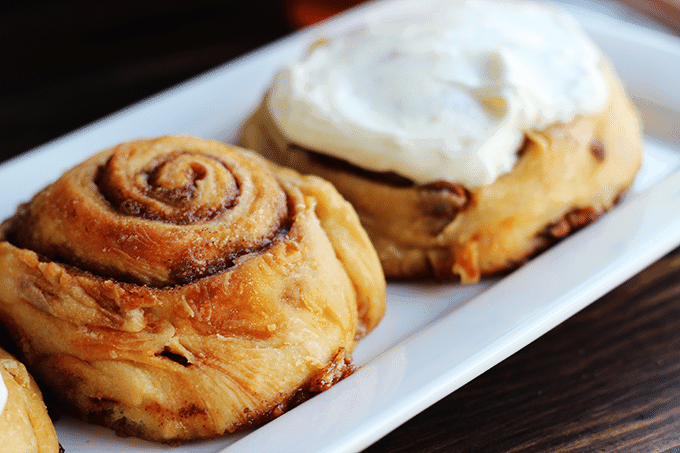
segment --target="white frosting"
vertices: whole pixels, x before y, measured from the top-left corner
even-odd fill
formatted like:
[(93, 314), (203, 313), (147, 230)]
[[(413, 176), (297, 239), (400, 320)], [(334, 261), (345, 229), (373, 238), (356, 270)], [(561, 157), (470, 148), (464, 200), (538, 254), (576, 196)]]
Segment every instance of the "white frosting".
[(8, 397), (8, 391), (6, 386), (4, 380), (3, 376), (0, 373), (0, 416), (4, 410)]
[(599, 67), (601, 53), (572, 19), (554, 8), (529, 2), (505, 3), (478, 0), (458, 1), (444, 2), (433, 11), (370, 26), (313, 48), (304, 60), (282, 70), (277, 76), (267, 98), (267, 106), (277, 126), (289, 140), (307, 148), (324, 152), (374, 171), (393, 171), (422, 183), (445, 179), (472, 187), (489, 183), (512, 168), (526, 131), (539, 130), (554, 122), (571, 120), (578, 113), (594, 113), (602, 109), (608, 97), (607, 82)]

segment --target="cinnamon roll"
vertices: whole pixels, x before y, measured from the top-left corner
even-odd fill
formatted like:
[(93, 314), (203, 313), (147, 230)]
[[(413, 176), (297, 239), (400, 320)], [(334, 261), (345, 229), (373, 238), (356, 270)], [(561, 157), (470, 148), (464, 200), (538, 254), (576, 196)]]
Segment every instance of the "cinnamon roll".
[(119, 434), (172, 443), (215, 436), (264, 423), (304, 399), (333, 385), (354, 370), (350, 356), (357, 340), (376, 326), (384, 312), (385, 282), (378, 258), (353, 209), (328, 182), (271, 164), (248, 151), (193, 137), (172, 136), (124, 143), (96, 155), (72, 169), (25, 204), (0, 228), (0, 315), (34, 376), (83, 419), (111, 427)]
[(241, 144), (283, 165), (328, 179), (355, 207), (378, 252), (387, 278), (432, 277), (474, 283), (482, 276), (511, 271), (542, 250), (608, 211), (632, 184), (642, 159), (642, 132), (638, 117), (610, 63), (571, 18), (550, 6), (532, 2), (470, 0), (436, 1), (405, 7), (397, 17), (315, 44), (302, 59), (281, 69), (255, 112), (247, 119), (241, 133)]
[(0, 347), (0, 387), (4, 386), (6, 393), (5, 398), (0, 398), (0, 451), (7, 452), (44, 453), (57, 453), (61, 451), (56, 432), (45, 405), (41, 392), (36, 383), (23, 364), (5, 350)]

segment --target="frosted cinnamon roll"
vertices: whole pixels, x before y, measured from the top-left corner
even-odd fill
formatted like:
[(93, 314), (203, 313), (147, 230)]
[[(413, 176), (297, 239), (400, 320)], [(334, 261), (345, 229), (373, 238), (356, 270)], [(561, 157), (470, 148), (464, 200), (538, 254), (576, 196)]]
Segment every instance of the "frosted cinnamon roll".
[(5, 451), (33, 453), (57, 453), (61, 451), (56, 432), (45, 405), (41, 392), (36, 383), (23, 364), (5, 350), (0, 347), (0, 394), (5, 397), (0, 399), (0, 450)]
[(384, 312), (385, 284), (378, 258), (353, 209), (328, 182), (270, 164), (252, 153), (215, 142), (189, 137), (167, 137), (125, 143), (100, 153), (72, 169), (19, 208), (15, 216), (2, 223), (0, 249), (0, 317), (19, 346), (28, 367), (40, 382), (85, 420), (110, 426), (119, 434), (172, 443), (215, 436), (263, 423), (308, 397), (333, 385), (353, 370), (350, 357), (356, 341), (376, 326)]
[(512, 270), (541, 250), (608, 211), (632, 183), (642, 161), (642, 135), (638, 118), (610, 63), (571, 18), (550, 6), (529, 2), (467, 1), (431, 1), (416, 8), (406, 7), (395, 17), (316, 44), (303, 59), (280, 70), (260, 105), (242, 128), (241, 143), (277, 162), (330, 180), (356, 209), (377, 250), (387, 277), (434, 277), (471, 283), (483, 276)]

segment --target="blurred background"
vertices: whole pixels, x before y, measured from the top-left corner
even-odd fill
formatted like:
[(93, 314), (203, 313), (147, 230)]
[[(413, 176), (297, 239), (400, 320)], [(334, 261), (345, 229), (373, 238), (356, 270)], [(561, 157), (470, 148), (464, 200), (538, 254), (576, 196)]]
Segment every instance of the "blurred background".
[(114, 2), (95, 2), (80, 0), (47, 1), (2, 1), (0, 8), (0, 162), (62, 135), (291, 33), (296, 29), (327, 17), (358, 2), (354, 0), (318, 3), (312, 0), (279, 1), (265, 0), (164, 0), (121, 0)]
[(95, 2), (80, 0), (43, 2), (30, 0), (3, 2), (0, 11), (0, 159), (4, 160), (64, 134), (286, 35), (293, 30), (285, 15), (285, 7), (282, 2), (263, 0), (204, 0), (182, 1), (121, 0), (114, 2)]
[[(11, 0), (0, 2), (0, 162), (44, 143), (293, 32), (298, 27), (305, 26), (355, 4), (357, 0), (316, 1), (312, 0), (183, 0), (120, 0), (116, 2)], [(663, 27), (680, 24), (672, 4), (678, 0), (657, 1), (623, 0), (627, 4), (661, 20), (650, 24)], [(646, 20), (628, 13), (624, 4), (610, 0), (589, 1), (571, 0), (615, 15), (631, 17), (633, 21)]]

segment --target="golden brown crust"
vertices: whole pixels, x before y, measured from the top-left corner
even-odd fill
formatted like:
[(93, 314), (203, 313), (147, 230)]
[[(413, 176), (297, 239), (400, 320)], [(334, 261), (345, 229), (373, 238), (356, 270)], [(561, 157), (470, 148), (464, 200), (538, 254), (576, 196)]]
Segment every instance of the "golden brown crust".
[(320, 381), (333, 383), (352, 370), (349, 359), (356, 340), (378, 323), (384, 311), (385, 283), (378, 258), (354, 211), (326, 181), (277, 167), (246, 151), (191, 137), (166, 137), (127, 143), (100, 153), (70, 171), (19, 209), (17, 215), (3, 224), (0, 246), (0, 313), (34, 375), (85, 419), (113, 427), (118, 433), (174, 443), (215, 436), (266, 421), (300, 399), (300, 395), (321, 389)]
[(332, 159), (318, 157), (319, 153), (305, 150), (288, 141), (275, 126), (263, 103), (243, 127), (240, 143), (281, 164), (292, 167), (303, 173), (316, 174), (332, 182), (343, 196), (353, 204), (375, 245), (387, 278), (434, 276), (443, 280), (458, 279), (466, 283), (476, 282), (480, 277), (513, 269), (533, 255), (564, 235), (545, 234), (554, 225), (568, 226), (570, 231), (588, 222), (563, 223), (565, 216), (589, 212), (583, 219), (591, 221), (610, 208), (632, 183), (642, 159), (642, 136), (638, 118), (620, 83), (607, 63), (602, 66), (608, 75), (610, 88), (609, 103), (600, 115), (578, 116), (568, 123), (555, 124), (545, 130), (529, 132), (514, 169), (487, 186), (468, 188), (446, 181), (420, 186), (389, 174), (373, 174), (346, 164), (336, 165)]
[(22, 363), (4, 350), (0, 348), (0, 377), (4, 382), (8, 390), (8, 397), (6, 406), (0, 416), (0, 450), (30, 453), (56, 453), (60, 451), (60, 447), (55, 429), (44, 404), (41, 391)]

